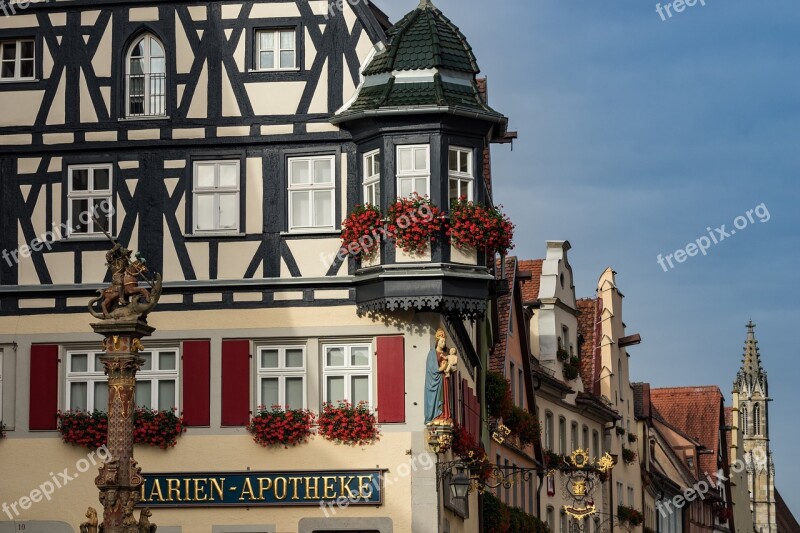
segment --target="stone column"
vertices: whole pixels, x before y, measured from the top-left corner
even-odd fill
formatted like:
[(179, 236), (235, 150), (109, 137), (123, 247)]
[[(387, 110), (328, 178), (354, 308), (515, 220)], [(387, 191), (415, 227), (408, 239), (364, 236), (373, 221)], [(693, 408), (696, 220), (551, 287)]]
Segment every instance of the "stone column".
[(146, 320), (133, 318), (128, 320), (109, 320), (91, 325), (93, 330), (104, 337), (103, 344), (106, 353), (100, 357), (108, 377), (108, 436), (107, 445), (110, 456), (101, 468), (95, 483), (100, 492), (99, 498), (103, 508), (103, 533), (125, 533), (138, 532), (138, 527), (132, 513), (135, 505), (139, 502), (143, 480), (140, 469), (133, 457), (135, 396), (136, 373), (144, 361), (137, 353), (143, 348), (141, 339), (152, 334), (154, 328), (147, 325)]

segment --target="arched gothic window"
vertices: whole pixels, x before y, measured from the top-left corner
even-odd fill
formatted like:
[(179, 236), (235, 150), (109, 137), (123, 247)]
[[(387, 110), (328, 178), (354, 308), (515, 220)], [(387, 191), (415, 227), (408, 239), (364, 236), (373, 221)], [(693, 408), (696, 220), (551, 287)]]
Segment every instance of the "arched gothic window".
[(741, 413), (741, 417), (740, 426), (742, 430), (742, 435), (747, 436), (748, 434), (748, 426), (749, 422), (748, 415), (748, 411), (747, 407), (742, 407)]
[(166, 56), (164, 47), (160, 41), (151, 34), (145, 34), (134, 41), (128, 51), (126, 58), (126, 116), (130, 117), (153, 116), (164, 116), (166, 112)]
[(753, 419), (754, 433), (756, 435), (761, 435), (761, 407), (758, 403), (754, 405)]

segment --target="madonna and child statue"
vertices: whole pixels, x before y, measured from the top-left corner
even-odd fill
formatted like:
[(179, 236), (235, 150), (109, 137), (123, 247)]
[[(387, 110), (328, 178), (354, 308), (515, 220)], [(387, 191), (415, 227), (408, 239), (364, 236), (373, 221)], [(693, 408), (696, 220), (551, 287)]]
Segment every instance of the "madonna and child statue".
[(425, 403), (425, 423), (429, 426), (452, 426), (451, 385), (450, 375), (455, 371), (458, 361), (457, 350), (453, 348), (448, 349), (446, 345), (446, 336), (444, 330), (440, 328), (435, 335), (435, 345), (429, 353), (426, 364)]

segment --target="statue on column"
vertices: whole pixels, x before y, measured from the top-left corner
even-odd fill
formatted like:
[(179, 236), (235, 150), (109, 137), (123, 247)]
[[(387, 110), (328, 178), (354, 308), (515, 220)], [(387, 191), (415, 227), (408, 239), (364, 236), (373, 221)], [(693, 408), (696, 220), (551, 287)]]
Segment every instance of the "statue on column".
[(455, 371), (458, 361), (457, 352), (455, 348), (448, 349), (446, 345), (446, 334), (440, 327), (435, 334), (436, 344), (430, 352), (427, 360), (426, 369), (425, 404), (425, 422), (429, 425), (452, 425), (451, 386), (451, 374)]
[[(131, 259), (132, 252), (112, 239), (114, 247), (106, 253), (106, 262), (111, 275), (111, 286), (98, 291), (99, 295), (89, 302), (89, 311), (97, 319), (130, 319), (143, 318), (156, 306), (162, 291), (162, 282), (161, 275), (157, 274), (155, 281), (151, 281), (144, 276), (149, 272), (146, 261), (137, 251), (135, 259)], [(142, 278), (150, 284), (152, 291), (138, 285)], [(96, 309), (99, 302), (101, 309)]]

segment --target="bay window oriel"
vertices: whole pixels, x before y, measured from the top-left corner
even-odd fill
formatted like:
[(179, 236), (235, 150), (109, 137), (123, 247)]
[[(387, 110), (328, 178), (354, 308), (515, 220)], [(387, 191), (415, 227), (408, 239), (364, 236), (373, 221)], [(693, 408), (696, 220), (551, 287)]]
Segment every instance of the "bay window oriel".
[(449, 201), (457, 200), (464, 196), (469, 201), (473, 201), (473, 184), (474, 180), (473, 159), (473, 154), (472, 150), (467, 148), (452, 147), (449, 149), (448, 166), (449, 192)]
[(414, 192), (421, 196), (430, 195), (431, 166), (429, 145), (403, 145), (397, 147), (397, 197), (410, 197)]

